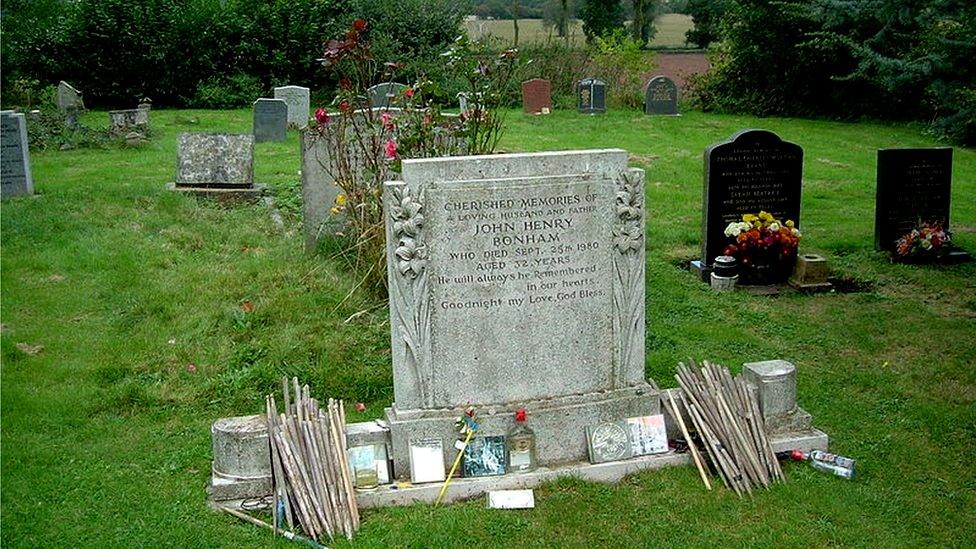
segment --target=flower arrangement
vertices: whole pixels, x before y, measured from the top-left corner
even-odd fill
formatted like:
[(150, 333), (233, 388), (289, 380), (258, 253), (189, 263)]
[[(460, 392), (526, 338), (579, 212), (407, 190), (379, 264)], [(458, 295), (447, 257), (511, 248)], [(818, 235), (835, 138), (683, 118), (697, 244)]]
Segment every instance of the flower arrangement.
[[(799, 242), (801, 235), (793, 220), (781, 221), (768, 212), (761, 211), (757, 214), (743, 214), (742, 221), (729, 223), (723, 233), (732, 240), (723, 250), (723, 254), (736, 257), (745, 275), (745, 282), (763, 283), (779, 281), (788, 276), (795, 262)], [(760, 270), (773, 272), (765, 276), (757, 274)]]
[(938, 222), (920, 222), (916, 227), (897, 240), (895, 246), (895, 257), (903, 260), (913, 258), (936, 257), (940, 256), (951, 248), (951, 233), (943, 228), (942, 224)]

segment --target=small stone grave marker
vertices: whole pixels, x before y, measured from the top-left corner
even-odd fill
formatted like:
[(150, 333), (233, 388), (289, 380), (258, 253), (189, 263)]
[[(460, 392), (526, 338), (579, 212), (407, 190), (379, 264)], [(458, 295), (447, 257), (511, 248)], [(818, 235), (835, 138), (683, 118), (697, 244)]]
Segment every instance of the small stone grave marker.
[(69, 84), (64, 81), (60, 81), (57, 90), (56, 101), (59, 108), (65, 116), (65, 125), (68, 127), (76, 127), (78, 124), (78, 118), (80, 111), (84, 109), (84, 104), (82, 98), (82, 93)]
[(876, 210), (875, 215), (875, 247), (879, 250), (894, 251), (896, 241), (916, 227), (919, 222), (940, 222), (945, 230), (949, 230), (950, 205), (953, 149), (948, 147), (936, 148), (888, 149), (878, 150), (877, 157)]
[(262, 98), (255, 101), (253, 105), (253, 130), (255, 143), (274, 141), (276, 142), (285, 141), (287, 137), (288, 109), (286, 102), (280, 99), (270, 99)]
[(149, 109), (137, 108), (138, 109), (120, 110), (109, 111), (110, 130), (113, 134), (120, 135), (125, 134), (131, 131), (145, 131), (149, 125)]
[(523, 102), (523, 112), (531, 114), (540, 114), (544, 112), (544, 109), (551, 110), (552, 106), (551, 97), (551, 84), (549, 80), (541, 79), (531, 79), (526, 81), (522, 82), (521, 86)]
[(395, 404), (387, 410), (397, 475), (406, 475), (410, 439), (440, 437), (453, 456), (454, 422), (469, 404), (494, 411), (478, 417), (480, 436), (502, 435), (510, 428), (515, 406), (527, 407), (536, 436), (538, 461), (541, 465), (587, 459), (586, 427), (598, 423), (658, 413), (657, 393), (644, 379), (644, 210), (643, 171), (627, 168), (627, 152), (617, 149), (403, 160), (403, 181), (386, 183), (387, 248)]
[(26, 119), (24, 114), (11, 111), (1, 111), (0, 116), (0, 197), (7, 198), (26, 195), (30, 195), (34, 193), (26, 125)]
[(742, 214), (766, 211), (783, 221), (792, 220), (800, 227), (800, 205), (803, 150), (798, 145), (781, 140), (776, 134), (765, 130), (742, 130), (728, 140), (711, 145), (704, 151), (704, 172), (702, 242), (702, 260), (692, 262), (692, 268), (704, 278), (708, 276), (714, 258), (720, 255), (726, 243), (725, 229), (729, 222), (742, 221)]
[(292, 85), (274, 88), (274, 97), (285, 101), (287, 105), (287, 116), (288, 126), (297, 129), (301, 129), (307, 126), (310, 113), (310, 92), (309, 88)]
[(580, 113), (588, 114), (601, 113), (606, 112), (606, 83), (600, 80), (591, 78), (587, 78), (580, 81), (578, 88), (578, 109)]
[(645, 114), (650, 115), (678, 115), (678, 110), (677, 106), (678, 92), (677, 87), (671, 79), (665, 76), (656, 76), (649, 81), (646, 89), (645, 102)]
[(404, 84), (395, 82), (385, 82), (370, 87), (367, 91), (369, 99), (370, 107), (377, 108), (388, 108), (394, 104), (394, 98), (403, 94), (403, 91), (408, 87)]

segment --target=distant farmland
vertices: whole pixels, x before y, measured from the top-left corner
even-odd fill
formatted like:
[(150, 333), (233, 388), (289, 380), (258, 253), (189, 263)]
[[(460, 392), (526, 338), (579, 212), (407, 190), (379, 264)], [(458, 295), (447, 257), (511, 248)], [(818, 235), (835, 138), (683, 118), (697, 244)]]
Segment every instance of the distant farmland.
[[(677, 14), (668, 14), (659, 17), (654, 21), (658, 32), (649, 45), (658, 48), (682, 48), (687, 47), (685, 40), (685, 32), (693, 27), (690, 16)], [(480, 39), (486, 36), (490, 36), (507, 43), (512, 42), (514, 35), (513, 20), (470, 20), (465, 22), (466, 29), (472, 38)], [(521, 43), (544, 42), (548, 40), (561, 40), (552, 29), (545, 27), (540, 19), (519, 19), (519, 39)], [(584, 38), (580, 20), (573, 20), (570, 30), (570, 39), (573, 44), (583, 44)]]

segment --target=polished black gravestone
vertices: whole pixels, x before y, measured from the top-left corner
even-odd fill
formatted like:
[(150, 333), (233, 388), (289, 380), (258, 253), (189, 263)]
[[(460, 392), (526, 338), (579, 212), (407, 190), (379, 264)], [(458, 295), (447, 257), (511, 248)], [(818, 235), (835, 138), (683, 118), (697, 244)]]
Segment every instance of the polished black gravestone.
[(800, 228), (800, 206), (803, 151), (800, 146), (782, 140), (774, 133), (764, 130), (743, 130), (732, 136), (729, 140), (711, 145), (704, 151), (704, 182), (703, 195), (702, 258), (692, 262), (692, 269), (706, 281), (715, 257), (720, 256), (728, 240), (723, 231), (730, 222), (741, 221), (743, 214), (765, 211), (784, 221), (791, 220)]
[(944, 229), (949, 230), (952, 158), (952, 148), (940, 148), (892, 149), (878, 149), (875, 224), (875, 249), (893, 251), (896, 241), (916, 227), (919, 222), (940, 223)]
[(677, 87), (673, 80), (665, 76), (656, 76), (650, 80), (646, 88), (645, 101), (645, 114), (650, 115), (678, 115), (678, 109), (677, 105), (678, 95)]
[(606, 83), (600, 80), (591, 78), (587, 78), (580, 81), (578, 87), (578, 112), (586, 114), (602, 113), (606, 112)]

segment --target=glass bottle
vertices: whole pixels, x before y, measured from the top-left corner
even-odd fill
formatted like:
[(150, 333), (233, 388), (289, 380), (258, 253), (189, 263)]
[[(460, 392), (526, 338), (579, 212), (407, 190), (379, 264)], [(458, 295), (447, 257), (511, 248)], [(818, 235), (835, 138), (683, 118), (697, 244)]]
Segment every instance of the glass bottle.
[(536, 448), (534, 431), (526, 425), (527, 414), (525, 408), (519, 408), (515, 414), (515, 424), (509, 432), (507, 437), (508, 445), (508, 459), (509, 471), (515, 473), (522, 473), (531, 471), (536, 468)]

